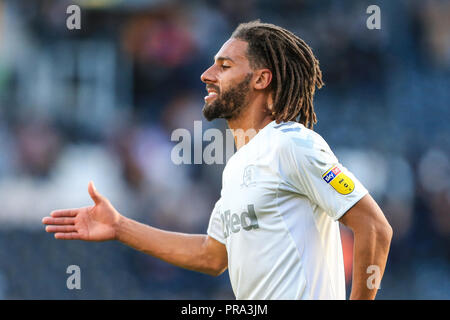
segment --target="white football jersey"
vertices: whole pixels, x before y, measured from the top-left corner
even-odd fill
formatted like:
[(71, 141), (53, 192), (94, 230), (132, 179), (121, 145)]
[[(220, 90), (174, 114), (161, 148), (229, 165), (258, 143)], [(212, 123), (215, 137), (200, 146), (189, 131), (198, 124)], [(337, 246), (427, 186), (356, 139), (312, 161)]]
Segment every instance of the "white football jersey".
[(285, 122), (277, 124), (274, 120), (262, 129), (230, 158), (223, 172), (221, 196), (217, 202), (211, 215), (207, 234), (226, 246), (228, 257), (228, 269), (232, 287), (237, 299), (346, 299), (343, 257), (338, 219), (368, 192), (364, 187), (338, 160), (320, 135), (296, 122)]

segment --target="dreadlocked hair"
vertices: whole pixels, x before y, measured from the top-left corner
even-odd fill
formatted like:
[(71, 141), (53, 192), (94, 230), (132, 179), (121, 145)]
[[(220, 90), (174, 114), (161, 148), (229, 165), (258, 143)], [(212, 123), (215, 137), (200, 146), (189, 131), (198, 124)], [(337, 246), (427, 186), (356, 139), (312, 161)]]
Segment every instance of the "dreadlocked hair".
[(302, 123), (305, 127), (312, 129), (317, 120), (314, 110), (313, 100), (316, 87), (319, 89), (324, 85), (319, 64), (311, 49), (303, 40), (284, 28), (257, 20), (240, 24), (230, 37), (248, 42), (248, 50), (247, 55), (252, 69), (267, 68), (271, 70), (273, 75), (270, 87), (273, 92), (273, 103), (272, 116), (277, 122), (284, 121), (296, 121)]

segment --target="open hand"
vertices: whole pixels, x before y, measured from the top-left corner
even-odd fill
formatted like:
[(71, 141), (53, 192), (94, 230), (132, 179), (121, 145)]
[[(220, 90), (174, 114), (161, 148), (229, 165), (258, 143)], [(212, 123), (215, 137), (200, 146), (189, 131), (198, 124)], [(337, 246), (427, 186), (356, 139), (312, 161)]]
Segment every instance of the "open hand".
[(67, 209), (52, 211), (50, 215), (42, 219), (42, 223), (46, 225), (45, 232), (53, 233), (56, 239), (72, 240), (101, 241), (112, 240), (116, 239), (116, 227), (120, 220), (121, 216), (110, 203), (108, 199), (103, 196), (96, 190), (92, 181), (88, 184), (88, 191), (95, 204), (94, 206), (72, 209)]

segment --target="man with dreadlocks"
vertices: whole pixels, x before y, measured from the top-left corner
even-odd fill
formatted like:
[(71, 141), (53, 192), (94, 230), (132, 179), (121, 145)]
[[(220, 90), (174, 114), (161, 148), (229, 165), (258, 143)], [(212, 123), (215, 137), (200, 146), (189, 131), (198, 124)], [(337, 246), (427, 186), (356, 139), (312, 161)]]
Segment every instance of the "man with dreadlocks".
[(84, 208), (52, 211), (51, 216), (43, 219), (47, 232), (55, 233), (56, 239), (78, 239), (92, 241), (116, 240), (172, 264), (185, 268), (217, 276), (228, 268), (232, 287), (237, 299), (345, 299), (344, 265), (339, 228), (339, 222), (349, 227), (354, 233), (354, 257), (351, 299), (371, 299), (375, 298), (388, 256), (392, 230), (379, 207), (363, 186), (337, 159), (325, 141), (312, 130), (316, 120), (313, 103), (315, 89), (323, 86), (319, 64), (310, 47), (301, 39), (289, 31), (274, 25), (254, 21), (240, 25), (215, 56), (214, 64), (202, 74), (201, 79), (206, 85), (207, 92), (203, 113), (207, 120), (224, 118), (234, 135), (237, 151), (229, 160), (224, 170), (221, 195), (212, 212), (206, 235), (194, 235), (165, 231), (133, 221), (118, 213), (106, 198), (98, 193), (91, 182), (87, 188), (96, 205)]

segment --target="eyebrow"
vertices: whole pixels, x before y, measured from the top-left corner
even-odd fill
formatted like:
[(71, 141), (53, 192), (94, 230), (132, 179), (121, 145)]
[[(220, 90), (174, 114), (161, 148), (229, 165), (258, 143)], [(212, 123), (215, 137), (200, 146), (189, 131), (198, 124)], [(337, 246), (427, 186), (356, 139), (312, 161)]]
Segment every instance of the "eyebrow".
[(220, 57), (215, 57), (216, 62), (217, 61), (221, 61), (228, 60), (234, 63), (234, 60), (227, 56), (218, 56)]

